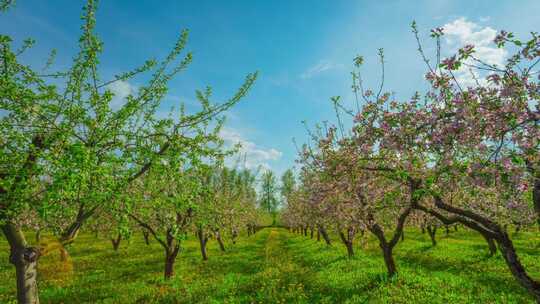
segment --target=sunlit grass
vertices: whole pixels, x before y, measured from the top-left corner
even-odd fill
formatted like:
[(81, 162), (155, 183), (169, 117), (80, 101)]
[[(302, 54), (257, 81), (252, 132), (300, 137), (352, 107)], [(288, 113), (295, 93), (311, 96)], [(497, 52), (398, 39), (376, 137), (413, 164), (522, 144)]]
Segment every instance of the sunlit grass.
[[(67, 262), (60, 262), (58, 252), (52, 252), (40, 260), (40, 291), (42, 303), (533, 303), (531, 299), (510, 275), (500, 255), (489, 258), (483, 239), (471, 232), (453, 232), (447, 237), (441, 233), (437, 247), (432, 248), (428, 237), (414, 230), (407, 230), (405, 240), (394, 250), (400, 275), (390, 280), (386, 277), (384, 265), (377, 243), (371, 237), (365, 249), (356, 243), (356, 257), (347, 259), (345, 249), (334, 236), (334, 245), (328, 248), (324, 243), (290, 233), (283, 229), (264, 229), (252, 237), (242, 237), (236, 245), (227, 244), (227, 252), (221, 253), (213, 240), (209, 244), (209, 261), (203, 262), (200, 257), (198, 244), (193, 237), (184, 243), (184, 248), (177, 260), (175, 278), (168, 282), (163, 281), (163, 250), (155, 241), (146, 246), (141, 235), (135, 235), (129, 242), (123, 241), (118, 252), (114, 252), (110, 241), (104, 238), (96, 239), (93, 235), (83, 234), (69, 250), (71, 256)], [(521, 259), (533, 276), (540, 279), (540, 237), (533, 233), (520, 233), (515, 239)], [(5, 240), (0, 240), (0, 303), (9, 303), (15, 300), (14, 268), (8, 262), (8, 249)]]

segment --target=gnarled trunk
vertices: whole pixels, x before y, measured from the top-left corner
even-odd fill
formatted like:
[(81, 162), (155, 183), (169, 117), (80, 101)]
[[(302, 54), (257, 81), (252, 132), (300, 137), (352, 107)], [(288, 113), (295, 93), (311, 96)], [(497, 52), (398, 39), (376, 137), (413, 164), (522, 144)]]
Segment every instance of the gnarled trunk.
[(382, 250), (384, 259), (385, 265), (387, 269), (388, 276), (390, 277), (394, 276), (397, 272), (393, 256), (393, 247), (386, 243), (386, 244), (381, 243), (380, 246)]
[(2, 226), (2, 230), (10, 246), (10, 262), (14, 265), (16, 270), (17, 294), (18, 303), (23, 304), (39, 304), (39, 298), (37, 280), (37, 265), (40, 254), (38, 249), (33, 247), (29, 247), (21, 230), (11, 223), (8, 223)]
[(528, 275), (525, 269), (519, 260), (512, 241), (509, 237), (507, 232), (501, 226), (487, 218), (473, 212), (455, 207), (447, 204), (438, 196), (434, 196), (436, 207), (454, 215), (453, 217), (447, 217), (433, 209), (427, 208), (417, 204), (415, 207), (436, 217), (445, 223), (458, 222), (471, 229), (487, 235), (496, 241), (508, 267), (514, 277), (518, 282), (523, 287), (533, 296), (536, 302), (540, 303), (540, 282), (535, 280)]
[(512, 242), (507, 234), (504, 232), (499, 235), (497, 239), (498, 244), (505, 261), (511, 272), (521, 285), (528, 290), (538, 303), (540, 303), (540, 282), (533, 279), (529, 276), (521, 263)]

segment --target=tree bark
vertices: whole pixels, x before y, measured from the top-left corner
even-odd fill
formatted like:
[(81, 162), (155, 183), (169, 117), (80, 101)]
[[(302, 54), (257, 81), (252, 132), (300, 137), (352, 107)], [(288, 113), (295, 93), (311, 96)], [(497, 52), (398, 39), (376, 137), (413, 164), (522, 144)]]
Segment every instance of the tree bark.
[(179, 249), (180, 248), (178, 244), (174, 245), (175, 246), (165, 248), (165, 263), (164, 276), (165, 280), (168, 280), (174, 276), (174, 266)]
[(469, 228), (479, 232), (484, 233), (497, 241), (499, 248), (508, 267), (514, 277), (518, 282), (523, 287), (533, 296), (536, 302), (540, 303), (540, 283), (529, 276), (519, 260), (512, 241), (505, 230), (496, 223), (474, 212), (458, 208), (447, 204), (438, 196), (434, 196), (436, 207), (454, 215), (451, 217), (447, 217), (433, 209), (427, 208), (418, 204), (414, 207), (436, 217), (445, 223), (459, 222)]
[(499, 247), (507, 265), (513, 275), (523, 287), (527, 289), (535, 299), (540, 304), (540, 282), (533, 279), (529, 276), (520, 261), (512, 242), (509, 237), (507, 233), (504, 232), (500, 234), (497, 240)]
[(231, 238), (233, 245), (236, 244), (236, 241), (238, 234), (236, 229), (232, 229), (231, 236)]
[(310, 239), (313, 239), (314, 235), (314, 231), (313, 227), (308, 228), (310, 229)]
[(319, 229), (318, 229), (324, 240), (327, 246), (331, 246), (331, 241), (329, 237), (327, 232), (323, 226), (320, 226)]
[(490, 236), (485, 233), (481, 231), (478, 232), (483, 236), (486, 241), (488, 245), (489, 256), (491, 257), (491, 256), (495, 255), (497, 251), (497, 247), (494, 240)]
[(10, 247), (10, 263), (14, 265), (16, 270), (17, 293), (18, 304), (39, 304), (39, 298), (37, 280), (37, 265), (40, 254), (38, 249), (34, 247), (29, 247), (21, 230), (11, 223), (7, 223), (1, 227)]
[(387, 244), (380, 244), (382, 250), (386, 268), (387, 268), (387, 272), (389, 277), (393, 277), (397, 272), (393, 256), (393, 247)]
[(317, 229), (317, 242), (320, 242), (320, 229)]
[(215, 233), (216, 239), (219, 245), (221, 251), (224, 252), (226, 251), (224, 244), (222, 240), (221, 235), (219, 230), (218, 229)]
[(346, 246), (347, 250), (348, 257), (350, 258), (354, 256), (353, 239), (353, 233), (351, 233), (351, 229), (348, 229), (348, 236), (344, 236), (346, 235), (341, 231), (339, 231), (339, 234), (342, 241), (345, 246)]
[(111, 240), (111, 242), (113, 246), (114, 251), (117, 251), (119, 247), (122, 237), (121, 234), (118, 234), (115, 240), (113, 237)]
[(436, 236), (437, 226), (428, 225), (427, 228), (428, 233), (430, 237), (432, 244), (432, 246), (436, 246), (437, 245)]
[(208, 260), (206, 249), (206, 247), (208, 239), (204, 232), (202, 228), (198, 228), (197, 231), (197, 233), (200, 245), (200, 249), (202, 258), (204, 261)]
[(144, 240), (146, 245), (149, 245), (150, 244), (149, 239), (149, 232), (145, 230), (142, 231)]
[(533, 192), (533, 202), (537, 217), (537, 222), (539, 230), (540, 230), (540, 178), (538, 175), (535, 179), (534, 183)]

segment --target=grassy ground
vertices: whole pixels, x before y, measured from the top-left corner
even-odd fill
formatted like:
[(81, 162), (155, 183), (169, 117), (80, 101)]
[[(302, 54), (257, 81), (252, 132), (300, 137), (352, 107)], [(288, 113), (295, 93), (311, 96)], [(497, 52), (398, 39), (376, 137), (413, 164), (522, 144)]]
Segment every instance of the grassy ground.
[[(427, 236), (413, 231), (407, 231), (405, 240), (394, 250), (400, 275), (391, 280), (387, 279), (383, 262), (374, 239), (370, 239), (366, 248), (356, 247), (356, 257), (347, 259), (345, 248), (337, 242), (331, 247), (281, 229), (264, 229), (251, 238), (244, 237), (234, 246), (229, 244), (227, 253), (221, 253), (214, 241), (209, 244), (209, 261), (201, 261), (196, 240), (188, 240), (178, 258), (175, 278), (167, 283), (162, 280), (163, 253), (157, 242), (147, 246), (140, 235), (135, 236), (129, 245), (125, 241), (118, 252), (113, 251), (110, 241), (83, 234), (69, 250), (72, 258), (69, 263), (60, 263), (56, 254), (43, 257), (40, 263), (40, 290), (42, 303), (533, 303), (531, 299), (509, 274), (500, 255), (490, 258), (486, 256), (486, 247), (481, 238), (470, 232), (454, 232), (448, 237), (440, 236), (438, 246), (433, 249)], [(540, 278), (540, 238), (538, 234), (521, 233), (515, 240), (522, 260), (534, 277)], [(8, 251), (6, 241), (0, 238), (0, 303), (14, 302), (15, 290), (14, 269), (8, 262)]]

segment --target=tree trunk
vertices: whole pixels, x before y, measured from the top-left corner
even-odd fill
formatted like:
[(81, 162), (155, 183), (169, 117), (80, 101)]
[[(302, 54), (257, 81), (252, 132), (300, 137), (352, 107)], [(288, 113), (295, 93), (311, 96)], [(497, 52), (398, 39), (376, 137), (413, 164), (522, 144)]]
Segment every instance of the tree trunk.
[(320, 229), (317, 229), (317, 242), (320, 242)]
[(388, 274), (388, 277), (392, 277), (396, 274), (397, 270), (395, 264), (393, 256), (393, 248), (387, 244), (380, 244), (380, 246), (383, 252), (383, 255)]
[(436, 246), (437, 244), (435, 236), (436, 236), (437, 227), (435, 226), (428, 225), (427, 228), (428, 233), (430, 237), (432, 244), (432, 246)]
[(233, 229), (231, 235), (231, 239), (233, 244), (236, 244), (236, 241), (238, 234), (236, 229)]
[(329, 237), (327, 232), (323, 226), (320, 226), (319, 229), (319, 231), (325, 241), (325, 242), (327, 246), (331, 246), (331, 241)]
[(303, 229), (303, 233), (306, 238), (308, 234), (308, 230), (307, 227), (304, 227)]
[(449, 226), (447, 225), (445, 225), (445, 232), (447, 237), (448, 237), (450, 233)]
[(142, 231), (142, 232), (144, 240), (146, 245), (149, 245), (150, 244), (149, 239), (149, 232), (145, 230)]
[(350, 258), (354, 256), (354, 251), (352, 238), (350, 238), (346, 237), (344, 233), (341, 231), (340, 230), (339, 234), (342, 241), (345, 246), (346, 246), (347, 250), (348, 257)]
[(74, 242), (74, 241), (78, 235), (84, 221), (85, 220), (80, 220), (78, 219), (67, 228), (61, 235), (59, 240), (60, 246), (59, 250), (60, 254), (60, 261), (63, 262), (67, 262), (69, 255), (66, 246)]
[(454, 229), (456, 233), (458, 230), (458, 225), (454, 225)]
[[(533, 279), (528, 275), (525, 269), (519, 260), (512, 241), (508, 236), (507, 232), (496, 223), (478, 214), (455, 207), (445, 204), (440, 197), (434, 196), (436, 206), (441, 209), (459, 216), (452, 220), (456, 220), (467, 227), (480, 232), (488, 234), (497, 241), (499, 248), (508, 267), (515, 279), (533, 296), (537, 303), (540, 303), (540, 282)], [(418, 205), (416, 207), (435, 216), (443, 221), (452, 221), (445, 217), (432, 209), (428, 209), (422, 206)]]
[(165, 263), (164, 276), (165, 280), (168, 280), (174, 276), (174, 266), (178, 252), (179, 252), (179, 245), (176, 245), (171, 248), (170, 247), (165, 249)]
[(224, 252), (226, 251), (224, 244), (221, 238), (220, 232), (218, 229), (215, 233), (216, 239), (219, 245), (221, 251)]
[(537, 303), (540, 303), (540, 282), (536, 281), (529, 276), (520, 261), (517, 255), (514, 247), (512, 242), (506, 233), (502, 232), (497, 240), (499, 247), (504, 258), (506, 263), (513, 275), (523, 287), (527, 289), (529, 293), (533, 296)]
[(198, 228), (200, 229), (197, 229), (197, 233), (200, 245), (201, 254), (202, 258), (204, 261), (208, 260), (206, 249), (206, 246), (208, 238), (206, 237), (204, 232), (202, 228)]
[(310, 229), (310, 239), (313, 239), (314, 235), (314, 231), (313, 227), (308, 228)]
[(119, 247), (122, 237), (121, 234), (118, 234), (116, 238), (117, 239), (111, 239), (111, 240), (113, 247), (114, 251), (117, 251)]
[(401, 241), (403, 242), (405, 238), (405, 236), (403, 235), (405, 235), (404, 231), (402, 231), (401, 236)]
[(10, 263), (14, 265), (16, 270), (17, 292), (18, 304), (39, 304), (39, 298), (37, 280), (37, 264), (39, 256), (39, 250), (34, 247), (29, 247), (25, 239), (23, 232), (14, 225), (10, 223), (7, 223), (2, 226), (2, 230), (10, 246)]
[(540, 230), (540, 178), (538, 175), (535, 179), (534, 183), (533, 192), (533, 202), (537, 217), (537, 222), (539, 230)]
[(494, 240), (489, 236), (485, 233), (481, 231), (478, 232), (483, 236), (486, 241), (488, 245), (489, 256), (491, 257), (491, 256), (495, 255), (497, 251), (497, 247)]

